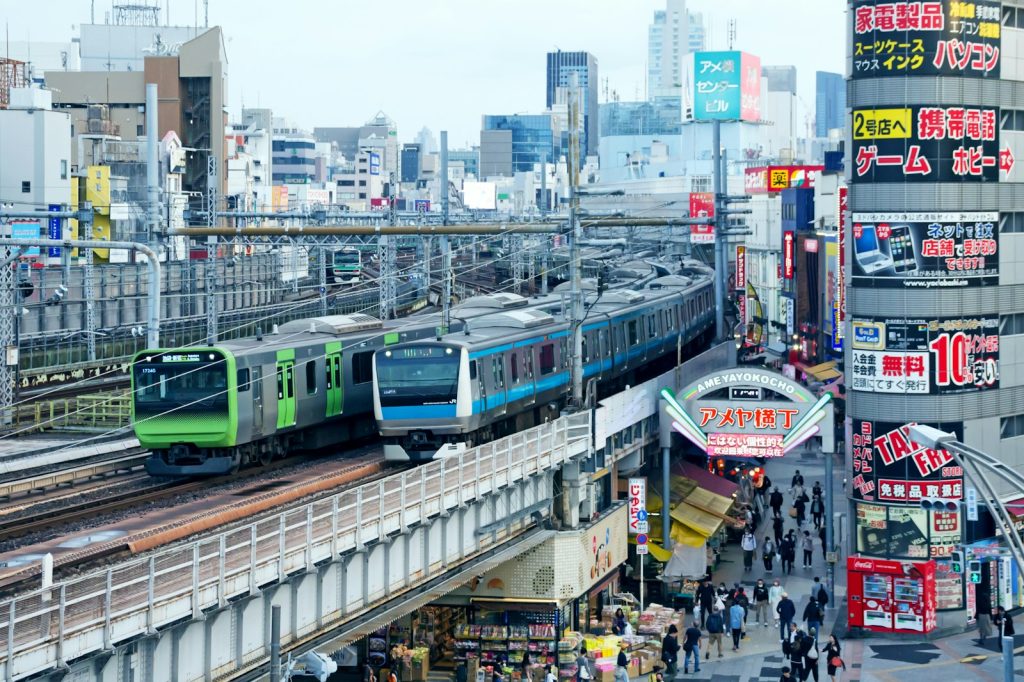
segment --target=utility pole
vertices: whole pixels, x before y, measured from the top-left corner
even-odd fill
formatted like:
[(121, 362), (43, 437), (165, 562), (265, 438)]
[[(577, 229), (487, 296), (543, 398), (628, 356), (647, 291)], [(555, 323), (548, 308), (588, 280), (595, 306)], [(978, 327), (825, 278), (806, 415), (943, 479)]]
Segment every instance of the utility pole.
[[(210, 346), (217, 343), (218, 327), (216, 291), (217, 287), (216, 277), (218, 264), (217, 243), (217, 237), (209, 237), (207, 241), (207, 260), (205, 266), (205, 307), (207, 326), (207, 341)], [(212, 150), (208, 152), (207, 193), (207, 201), (208, 221), (211, 226), (216, 226), (216, 207), (218, 203), (218, 176), (217, 159)]]
[(749, 195), (728, 196), (726, 181), (727, 175), (725, 171), (726, 159), (721, 146), (721, 121), (717, 119), (713, 121), (713, 143), (714, 212), (715, 258), (715, 278), (714, 285), (716, 317), (716, 340), (720, 342), (731, 339), (732, 335), (726, 328), (725, 317), (726, 293), (726, 273), (728, 266), (727, 238), (730, 233), (728, 225), (728, 216), (735, 214), (749, 214), (751, 209), (728, 209), (729, 204), (750, 201)]
[(147, 139), (146, 144), (147, 192), (147, 211), (148, 237), (151, 245), (156, 246), (158, 242), (158, 236), (162, 212), (159, 175), (158, 128), (158, 96), (157, 85), (153, 83), (146, 83), (146, 100), (145, 119)]
[[(450, 328), (450, 321), (452, 290), (452, 265), (450, 243), (447, 235), (443, 234), (440, 237), (439, 246), (442, 262), (441, 268), (442, 274), (442, 302), (441, 335), (446, 334)], [(448, 167), (449, 163), (448, 150), (448, 133), (443, 129), (440, 133), (440, 179), (442, 214), (442, 225), (447, 226), (449, 218), (449, 192)]]
[(582, 267), (579, 242), (581, 238), (578, 216), (579, 152), (579, 121), (578, 74), (573, 71), (570, 75), (569, 87), (568, 112), (570, 130), (568, 168), (570, 198), (568, 235), (569, 239), (569, 263), (571, 287), (570, 300), (570, 309), (572, 374), (572, 392), (571, 397), (573, 406), (578, 408), (583, 406), (584, 399), (582, 353), (582, 324), (584, 315), (582, 289)]

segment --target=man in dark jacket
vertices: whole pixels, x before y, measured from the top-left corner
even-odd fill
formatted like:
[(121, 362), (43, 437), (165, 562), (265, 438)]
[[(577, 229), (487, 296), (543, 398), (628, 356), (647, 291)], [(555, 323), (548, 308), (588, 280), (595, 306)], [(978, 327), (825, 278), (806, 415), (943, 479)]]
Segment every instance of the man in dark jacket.
[(776, 547), (780, 546), (782, 542), (784, 522), (782, 516), (775, 516), (773, 520), (773, 530)]
[(773, 517), (781, 517), (781, 510), (784, 500), (783, 495), (776, 486), (771, 494), (769, 498), (769, 505), (773, 511)]
[(710, 580), (706, 580), (698, 589), (696, 595), (698, 603), (700, 607), (701, 627), (705, 627), (706, 618), (707, 614), (711, 613), (713, 609), (716, 596), (716, 592), (714, 587)]
[(706, 626), (709, 636), (708, 648), (706, 654), (706, 659), (710, 659), (711, 648), (717, 644), (719, 658), (723, 657), (722, 648), (722, 641), (725, 629), (725, 625), (722, 612), (718, 611), (714, 611), (707, 617)]
[(768, 627), (769, 591), (763, 580), (759, 578), (753, 590), (753, 597), (755, 608), (755, 625), (763, 623), (764, 627)]
[(792, 623), (796, 613), (796, 607), (792, 600), (788, 598), (788, 593), (784, 592), (780, 601), (776, 608), (776, 612), (779, 616), (780, 628), (780, 641), (784, 640), (790, 628), (790, 624)]
[(812, 630), (816, 632), (821, 629), (822, 611), (816, 599), (812, 597), (809, 601), (803, 613), (803, 620), (806, 624), (808, 633)]

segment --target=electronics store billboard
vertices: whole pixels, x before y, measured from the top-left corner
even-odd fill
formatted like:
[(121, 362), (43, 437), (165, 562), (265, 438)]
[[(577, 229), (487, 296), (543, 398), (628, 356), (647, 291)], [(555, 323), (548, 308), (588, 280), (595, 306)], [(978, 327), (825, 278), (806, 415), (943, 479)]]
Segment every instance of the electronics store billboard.
[(998, 79), (1000, 75), (1001, 47), (1001, 3), (989, 0), (972, 0), (968, 2), (953, 0), (914, 0), (906, 1), (880, 0), (855, 0), (853, 11), (852, 60), (852, 79), (900, 76), (945, 76)]
[(884, 288), (954, 288), (997, 285), (999, 277), (998, 228), (999, 215), (996, 211), (970, 213), (856, 213), (852, 215), (853, 256), (852, 275), (854, 286)]
[(905, 319), (855, 317), (851, 319), (852, 337), (852, 390), (861, 392), (922, 395), (963, 393), (999, 388), (999, 316), (973, 318)]
[(916, 182), (999, 182), (1001, 169), (1009, 170), (1013, 166), (1009, 148), (1001, 152), (999, 148), (999, 109), (936, 105), (858, 109), (852, 111), (853, 144), (851, 182), (897, 183)]

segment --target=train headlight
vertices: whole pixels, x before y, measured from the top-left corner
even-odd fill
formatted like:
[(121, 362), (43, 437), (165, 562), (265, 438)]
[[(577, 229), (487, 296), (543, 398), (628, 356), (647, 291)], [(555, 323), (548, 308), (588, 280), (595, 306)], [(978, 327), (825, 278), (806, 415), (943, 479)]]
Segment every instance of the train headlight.
[(211, 353), (208, 355), (208, 359), (212, 361), (216, 358), (215, 354)]
[(390, 357), (392, 356), (392, 352), (390, 350), (386, 350), (385, 353), (385, 357), (391, 358)]
[(453, 352), (454, 351), (450, 348), (446, 348), (445, 351), (447, 355), (451, 355)]

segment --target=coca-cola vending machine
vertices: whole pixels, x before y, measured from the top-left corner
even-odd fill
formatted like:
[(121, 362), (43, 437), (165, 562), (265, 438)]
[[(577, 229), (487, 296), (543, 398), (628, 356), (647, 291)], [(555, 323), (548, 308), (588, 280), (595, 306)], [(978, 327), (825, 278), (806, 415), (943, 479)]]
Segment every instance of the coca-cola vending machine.
[(931, 560), (922, 562), (889, 560), (852, 556), (847, 558), (848, 580), (849, 626), (882, 632), (909, 631), (927, 633), (936, 627), (936, 614), (935, 563)]

